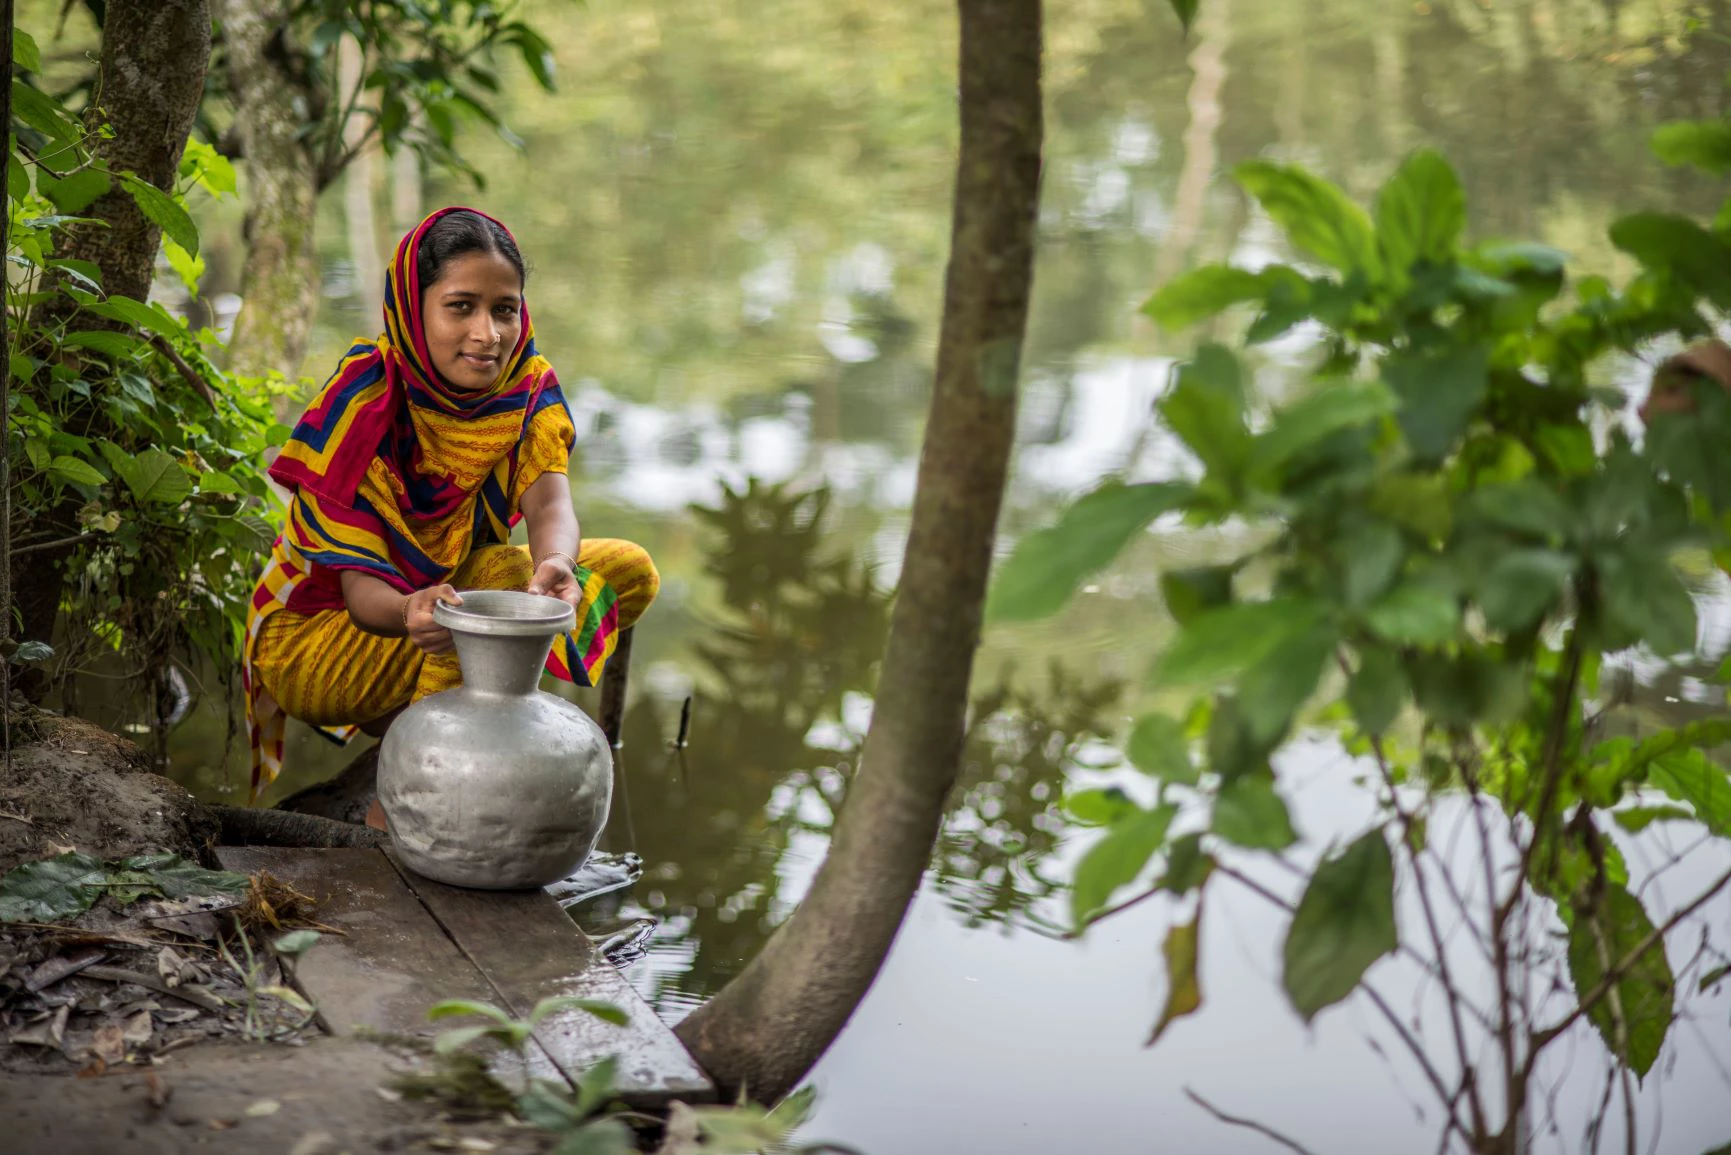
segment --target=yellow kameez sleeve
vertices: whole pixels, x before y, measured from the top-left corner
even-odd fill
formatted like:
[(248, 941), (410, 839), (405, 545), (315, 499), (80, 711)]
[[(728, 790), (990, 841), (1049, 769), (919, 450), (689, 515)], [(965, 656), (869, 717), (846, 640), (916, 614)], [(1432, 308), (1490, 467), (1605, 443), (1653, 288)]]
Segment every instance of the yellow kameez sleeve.
[(567, 474), (575, 439), (575, 428), (564, 405), (548, 405), (532, 417), (521, 443), (510, 499), (512, 511), (520, 509), (521, 500), (528, 487), (544, 473)]

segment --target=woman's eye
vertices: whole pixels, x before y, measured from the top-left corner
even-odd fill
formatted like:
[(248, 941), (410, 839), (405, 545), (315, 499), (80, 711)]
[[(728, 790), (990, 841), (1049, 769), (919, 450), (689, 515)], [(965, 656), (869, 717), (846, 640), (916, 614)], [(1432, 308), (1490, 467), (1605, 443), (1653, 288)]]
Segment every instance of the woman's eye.
[(455, 312), (462, 314), (468, 312), (471, 307), (469, 302), (459, 301), (451, 304), (450, 308)]

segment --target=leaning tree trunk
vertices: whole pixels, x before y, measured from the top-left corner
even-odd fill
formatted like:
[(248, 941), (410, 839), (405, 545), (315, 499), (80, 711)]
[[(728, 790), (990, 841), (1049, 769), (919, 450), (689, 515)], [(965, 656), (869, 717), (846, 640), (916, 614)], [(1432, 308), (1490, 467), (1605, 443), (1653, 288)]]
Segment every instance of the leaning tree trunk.
[(730, 1099), (740, 1092), (767, 1104), (790, 1092), (832, 1042), (876, 977), (927, 865), (960, 759), (971, 671), (1013, 434), (1018, 366), (1031, 286), (1042, 134), (1040, 0), (959, 0), (961, 145), (954, 196), (952, 242), (934, 391), (919, 471), (910, 533), (871, 725), (857, 774), (836, 825), (831, 849), (805, 901), (741, 974), (679, 1027), (677, 1033)]
[(301, 136), (309, 101), (298, 59), (286, 38), (290, 5), (279, 0), (216, 0), (224, 34), (230, 91), (244, 159), (246, 180), (243, 230), (246, 252), (242, 274), (242, 304), (229, 345), (229, 368), (240, 375), (259, 376), (274, 370), (293, 376), (303, 359), (317, 304), (318, 286), (314, 234), (319, 175)]
[[(10, 372), (0, 372), (0, 741), (4, 747), (5, 771), (9, 776), (11, 743), (10, 712), (10, 655), (6, 645), (12, 638), (10, 459)], [(0, 0), (0, 61), (4, 70), (0, 91), (0, 125), (10, 134), (10, 95), (12, 75), (13, 0)], [(6, 302), (0, 299), (0, 350), (10, 350)], [(0, 253), (9, 252), (9, 211), (0, 217)]]
[[(105, 15), (97, 90), (101, 104), (87, 116), (92, 122), (106, 120), (113, 134), (94, 140), (93, 151), (116, 173), (129, 171), (166, 192), (171, 190), (202, 97), (211, 44), (211, 14), (208, 0), (109, 0)], [(104, 290), (141, 300), (148, 297), (161, 230), (142, 213), (132, 196), (116, 184), (115, 188), (93, 203), (85, 214), (100, 223), (72, 227), (60, 256), (91, 261), (99, 268)], [(22, 614), (24, 638), (50, 640), (65, 584), (58, 557), (51, 551), (36, 554), (15, 580), (13, 597)], [(76, 532), (74, 498), (33, 529)], [(67, 417), (72, 432), (89, 434), (105, 417), (91, 406)], [(77, 308), (68, 299), (58, 297), (41, 319), (46, 325)], [(91, 317), (85, 323), (97, 329), (109, 323)]]

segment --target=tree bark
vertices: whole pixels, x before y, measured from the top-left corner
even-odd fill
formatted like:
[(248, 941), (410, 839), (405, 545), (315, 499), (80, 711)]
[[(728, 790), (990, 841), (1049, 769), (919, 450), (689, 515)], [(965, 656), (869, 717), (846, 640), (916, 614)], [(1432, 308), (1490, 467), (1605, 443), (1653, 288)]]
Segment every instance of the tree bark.
[(243, 230), (246, 252), (242, 273), (242, 304), (229, 345), (229, 369), (243, 376), (261, 376), (273, 370), (294, 376), (304, 355), (317, 304), (319, 284), (314, 239), (319, 174), (300, 137), (310, 99), (296, 59), (285, 40), (289, 6), (279, 0), (216, 0), (225, 38), (229, 88), (242, 147), (246, 180)]
[(368, 827), (297, 812), (215, 804), (208, 808), (220, 825), (219, 845), (257, 845), (311, 848), (379, 848), (388, 845), (388, 835)]
[[(110, 124), (113, 134), (93, 142), (92, 149), (115, 174), (130, 171), (164, 191), (171, 191), (202, 96), (211, 47), (211, 15), (208, 0), (108, 0), (97, 85), (101, 105), (87, 113), (87, 122)], [(61, 255), (96, 263), (104, 290), (141, 300), (148, 298), (161, 229), (148, 219), (119, 182), (84, 213), (103, 223), (70, 228)], [(22, 638), (50, 641), (64, 588), (59, 550), (35, 556), (13, 585), (12, 595), (23, 620)], [(35, 529), (67, 535), (76, 532), (74, 499), (45, 516)], [(75, 432), (89, 434), (100, 413), (93, 407), (68, 419)], [(77, 311), (70, 299), (62, 298), (44, 308), (43, 323), (54, 323), (56, 315)], [(39, 693), (45, 684), (38, 675), (29, 677), (26, 693)], [(88, 327), (101, 328), (111, 323), (91, 317)]]
[(958, 767), (971, 673), (1013, 435), (1018, 365), (1031, 288), (1042, 136), (1040, 0), (959, 0), (961, 140), (937, 374), (920, 464), (911, 529), (870, 728), (858, 772), (837, 822), (829, 853), (805, 901), (740, 975), (678, 1027), (679, 1036), (717, 1082), (725, 1102), (740, 1093), (767, 1104), (791, 1091), (832, 1042), (874, 980), (924, 873)]
[[(3, 746), (6, 773), (9, 777), (11, 748), (10, 661), (3, 645), (12, 638), (11, 526), (10, 481), (10, 371), (0, 367), (0, 742)], [(14, 8), (13, 0), (0, 0), (0, 18), (4, 21), (0, 34), (0, 59), (3, 63), (4, 83), (0, 85), (0, 124), (9, 135)], [(6, 303), (0, 299), (0, 348), (9, 360), (10, 344)], [(9, 211), (0, 218), (0, 253), (9, 252)]]

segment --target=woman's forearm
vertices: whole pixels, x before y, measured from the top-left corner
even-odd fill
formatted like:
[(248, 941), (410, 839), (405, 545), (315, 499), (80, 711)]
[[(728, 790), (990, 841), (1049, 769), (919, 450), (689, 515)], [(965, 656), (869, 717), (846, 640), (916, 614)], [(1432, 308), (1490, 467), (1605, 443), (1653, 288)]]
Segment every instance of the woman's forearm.
[(346, 570), (341, 573), (342, 595), (351, 621), (364, 632), (384, 637), (401, 637), (407, 635), (404, 608), (408, 598), (380, 579), (358, 571)]
[(538, 563), (554, 553), (568, 555), (574, 566), (580, 543), (580, 529), (571, 498), (568, 478), (564, 474), (544, 473), (528, 486), (520, 503), (526, 524), (531, 556)]

